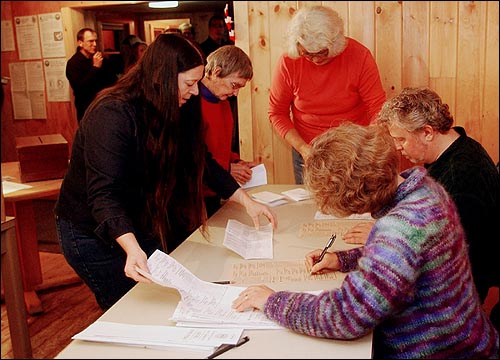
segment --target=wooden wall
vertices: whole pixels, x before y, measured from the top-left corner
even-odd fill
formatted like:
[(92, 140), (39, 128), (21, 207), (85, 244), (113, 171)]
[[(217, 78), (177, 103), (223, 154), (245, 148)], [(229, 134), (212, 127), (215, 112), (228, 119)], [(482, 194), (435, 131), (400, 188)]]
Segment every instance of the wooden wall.
[[(234, 12), (236, 44), (250, 54), (254, 67), (254, 78), (250, 85), (241, 90), (238, 97), (239, 113), (240, 146), (242, 158), (262, 161), (266, 165), (269, 183), (294, 183), (290, 148), (274, 131), (267, 117), (268, 99), (271, 75), (277, 60), (283, 49), (283, 38), (287, 24), (295, 10), (303, 6), (320, 4), (334, 8), (344, 18), (346, 34), (365, 44), (373, 53), (378, 64), (384, 87), (389, 98), (395, 95), (405, 86), (428, 86), (437, 91), (450, 106), (456, 124), (465, 127), (470, 136), (481, 142), (495, 162), (499, 162), (499, 3), (491, 1), (306, 1), (234, 1)], [(2, 162), (15, 160), (14, 136), (34, 135), (61, 132), (70, 142), (77, 126), (71, 103), (47, 103), (47, 120), (13, 120), (9, 86), (7, 84), (2, 112)], [(2, 21), (18, 16), (59, 11), (62, 7), (77, 6), (85, 2), (58, 1), (46, 2), (18, 2), (2, 1)], [(17, 52), (2, 52), (2, 76), (8, 76), (8, 62), (17, 60)], [(64, 25), (82, 21), (76, 12), (64, 12)], [(74, 47), (67, 45), (71, 50), (67, 57), (72, 55)], [(72, 29), (69, 36), (73, 39), (75, 33)]]
[(498, 2), (486, 1), (313, 1), (237, 1), (234, 8), (236, 44), (249, 53), (256, 71), (251, 86), (241, 90), (238, 97), (240, 109), (240, 149), (244, 159), (253, 157), (265, 163), (270, 183), (293, 183), (293, 172), (290, 147), (273, 130), (267, 116), (268, 98), (271, 75), (278, 58), (283, 50), (283, 35), (294, 11), (302, 6), (323, 5), (334, 8), (344, 18), (346, 35), (353, 37), (369, 48), (376, 59), (388, 98), (393, 96), (406, 86), (429, 86), (439, 93), (445, 102), (449, 104), (457, 125), (464, 126), (470, 135), (483, 144), (495, 162), (499, 162), (499, 37)]

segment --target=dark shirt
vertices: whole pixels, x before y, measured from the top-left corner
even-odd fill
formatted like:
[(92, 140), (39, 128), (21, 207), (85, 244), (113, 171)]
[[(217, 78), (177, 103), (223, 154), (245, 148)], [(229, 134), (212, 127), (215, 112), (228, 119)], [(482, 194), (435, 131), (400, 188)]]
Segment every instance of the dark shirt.
[(496, 233), (496, 226), (500, 216), (499, 212), (500, 176), (493, 161), (481, 144), (468, 136), (461, 126), (452, 128), (460, 135), (434, 163), (425, 165), (429, 175), (441, 183), (454, 200), (461, 218), (461, 222), (465, 230), (469, 249), (469, 254), (474, 280), (482, 301), (486, 298), (489, 286), (500, 286), (500, 274), (497, 267), (498, 253), (494, 251), (496, 238), (492, 238), (491, 234)]
[(223, 39), (221, 44), (220, 44), (215, 41), (209, 36), (206, 40), (201, 43), (200, 42), (200, 47), (204, 53), (205, 55), (205, 59), (211, 53), (216, 50), (220, 47), (226, 45), (234, 45), (234, 42), (230, 41), (231, 40), (226, 41)]
[[(144, 171), (146, 166), (143, 154), (144, 145), (139, 134), (141, 121), (136, 120), (141, 112), (140, 107), (130, 103), (126, 103), (116, 100), (104, 100), (85, 116), (76, 132), (72, 148), (71, 160), (61, 188), (55, 211), (57, 216), (69, 220), (80, 230), (92, 237), (97, 236), (107, 243), (113, 243), (117, 237), (129, 232), (133, 232), (140, 243), (151, 235), (151, 230), (140, 224), (145, 202)], [(229, 198), (240, 186), (207, 152), (206, 163), (207, 183), (225, 199)], [(167, 247), (172, 251), (190, 232), (179, 232), (179, 236)]]
[(82, 54), (78, 48), (76, 52), (68, 61), (66, 67), (66, 76), (73, 90), (78, 123), (80, 122), (86, 110), (99, 91), (114, 84), (117, 79), (115, 72), (108, 63), (107, 59), (104, 59), (101, 68), (94, 67), (92, 58), (87, 58)]

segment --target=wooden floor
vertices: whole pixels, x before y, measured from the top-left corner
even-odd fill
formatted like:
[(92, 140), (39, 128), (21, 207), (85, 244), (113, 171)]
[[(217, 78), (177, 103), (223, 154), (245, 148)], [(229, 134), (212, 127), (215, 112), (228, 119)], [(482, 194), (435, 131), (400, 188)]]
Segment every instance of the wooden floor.
[[(92, 292), (80, 281), (76, 284), (52, 288), (37, 292), (40, 297), (45, 311), (41, 314), (28, 317), (29, 328), (34, 359), (52, 359), (70, 343), (72, 336), (84, 329), (100, 317), (103, 313), (97, 304)], [(66, 262), (62, 254), (39, 252), (42, 264), (43, 279), (49, 279), (64, 273), (70, 274), (74, 272)], [(10, 339), (7, 316), (4, 302), (2, 300), (1, 309), (1, 359), (13, 359), (13, 354)]]

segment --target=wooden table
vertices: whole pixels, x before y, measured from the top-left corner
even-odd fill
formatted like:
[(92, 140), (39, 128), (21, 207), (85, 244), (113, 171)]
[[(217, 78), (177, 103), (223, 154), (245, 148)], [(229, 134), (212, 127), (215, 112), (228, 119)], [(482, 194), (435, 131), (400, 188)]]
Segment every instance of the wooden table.
[[(32, 188), (20, 190), (4, 195), (6, 215), (16, 217), (16, 231), (18, 246), (24, 289), (25, 300), (28, 313), (33, 314), (43, 312), (43, 306), (35, 290), (45, 289), (56, 285), (62, 285), (59, 281), (49, 284), (44, 284), (43, 282), (36, 229), (35, 214), (33, 204), (33, 200), (38, 199), (53, 199), (58, 196), (63, 179), (57, 179), (24, 183)], [(2, 178), (8, 177), (9, 181), (20, 183), (19, 162), (4, 162), (1, 168), (2, 174)], [(64, 279), (63, 283), (73, 283), (77, 281), (82, 281), (75, 275), (68, 279)]]
[[(372, 358), (372, 333), (358, 339), (346, 341), (317, 338), (296, 333), (286, 329), (277, 330), (245, 330), (243, 334), (249, 336), (250, 341), (243, 346), (231, 350), (217, 357), (221, 359), (287, 359), (324, 358), (355, 359)], [(255, 260), (246, 260), (223, 245), (224, 234), (228, 219), (234, 219), (253, 227), (253, 222), (241, 205), (229, 201), (208, 220), (209, 240), (203, 238), (199, 230), (194, 233), (170, 254), (174, 258), (202, 280), (209, 281), (229, 280), (233, 264), (243, 261), (250, 263)], [(175, 322), (170, 319), (180, 299), (178, 291), (155, 284), (139, 283), (97, 320), (131, 324), (175, 326)], [(290, 199), (288, 204), (271, 208), (278, 216), (279, 227), (273, 231), (273, 260), (303, 260), (306, 253), (317, 248), (323, 248), (331, 233), (320, 235), (302, 231), (312, 223), (322, 222), (314, 220), (316, 207), (312, 200), (296, 202)], [(74, 340), (55, 358), (61, 359), (92, 358), (100, 359), (107, 358), (157, 358), (162, 359), (201, 358), (199, 353), (188, 350), (166, 350)], [(340, 286), (345, 274), (337, 273), (336, 280), (309, 280), (294, 282), (273, 282), (270, 286), (276, 290), (313, 290), (328, 289)], [(277, 193), (299, 187), (295, 185), (267, 185), (250, 190), (250, 192), (267, 190)], [(332, 249), (346, 249), (358, 246), (346, 244), (339, 235)], [(262, 217), (263, 224), (268, 222)]]

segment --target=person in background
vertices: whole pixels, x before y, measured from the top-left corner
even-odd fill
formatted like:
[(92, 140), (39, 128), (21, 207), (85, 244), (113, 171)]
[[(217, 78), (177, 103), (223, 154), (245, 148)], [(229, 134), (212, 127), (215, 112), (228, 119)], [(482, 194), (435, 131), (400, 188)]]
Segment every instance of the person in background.
[(224, 16), (218, 14), (213, 16), (209, 19), (208, 26), (208, 31), (209, 33), (207, 39), (200, 43), (200, 46), (206, 57), (211, 53), (220, 47), (226, 45), (235, 45), (232, 41), (228, 39), (227, 34), (227, 28), (225, 22)]
[(68, 61), (66, 67), (66, 76), (73, 90), (78, 124), (81, 120), (86, 110), (99, 91), (114, 84), (117, 79), (115, 72), (104, 57), (102, 53), (97, 50), (97, 34), (93, 29), (87, 28), (83, 28), (77, 32), (77, 40), (78, 46), (76, 52)]
[(176, 27), (168, 26), (169, 27), (165, 28), (164, 33), (171, 33), (182, 34), (180, 29)]
[(106, 311), (138, 282), (151, 282), (137, 272), (137, 267), (148, 272), (147, 259), (157, 248), (169, 253), (182, 243), (189, 234), (200, 226), (202, 232), (206, 233), (206, 213), (203, 200), (203, 186), (204, 181), (223, 198), (241, 203), (258, 229), (262, 214), (276, 227), (278, 223), (273, 212), (266, 206), (254, 201), (222, 167), (207, 153), (204, 139), (198, 83), (204, 72), (204, 57), (200, 49), (180, 34), (160, 34), (148, 47), (140, 61), (112, 87), (102, 91), (88, 109), (75, 135), (69, 167), (63, 181), (55, 209), (57, 232), (63, 253), (67, 261), (93, 292), (100, 307)]
[(139, 38), (136, 38), (138, 39), (132, 43), (130, 56), (128, 62), (126, 66), (125, 72), (128, 72), (139, 60), (140, 59), (147, 48), (147, 43), (143, 41)]
[(312, 273), (335, 271), (348, 272), (340, 287), (315, 294), (301, 292), (275, 291), (264, 285), (249, 286), (232, 302), (235, 310), (260, 309), (270, 319), (294, 331), (316, 337), (344, 340), (356, 339), (373, 332), (373, 358), (464, 358), (499, 358), (499, 335), (482, 308), (472, 277), (465, 234), (454, 202), (442, 186), (426, 173), (425, 168), (417, 166), (398, 174), (400, 156), (390, 135), (385, 128), (372, 124), (367, 126), (346, 122), (321, 134), (313, 141), (311, 150), (305, 163), (304, 182), (322, 213), (341, 217), (369, 212), (377, 220), (364, 247), (340, 251), (328, 251), (320, 261), (321, 248), (306, 254), (305, 266)]
[(179, 30), (181, 31), (182, 35), (192, 40), (196, 39), (195, 38), (195, 30), (192, 24), (186, 22), (179, 25)]
[(365, 125), (369, 124), (376, 116), (386, 98), (376, 63), (370, 51), (359, 42), (344, 35), (344, 22), (333, 9), (323, 6), (305, 6), (296, 12), (289, 23), (287, 32), (286, 53), (281, 55), (274, 70), (270, 91), (268, 114), (275, 131), (291, 145), (295, 180), (296, 184), (302, 184), (303, 163), (311, 148), (310, 143), (312, 139), (326, 130), (339, 125), (342, 121), (346, 120)]
[[(243, 161), (239, 155), (231, 150), (231, 146), (234, 122), (230, 104), (228, 99), (233, 96), (237, 96), (240, 89), (244, 87), (253, 78), (253, 70), (250, 58), (244, 51), (233, 45), (225, 45), (212, 52), (207, 58), (207, 63), (205, 67), (205, 75), (199, 84), (202, 103), (202, 114), (206, 130), (206, 141), (208, 148), (218, 163), (225, 169), (242, 185), (248, 182), (252, 176), (252, 167), (258, 165), (254, 161)], [(206, 189), (205, 202), (209, 217), (221, 207), (221, 197), (209, 189)]]

